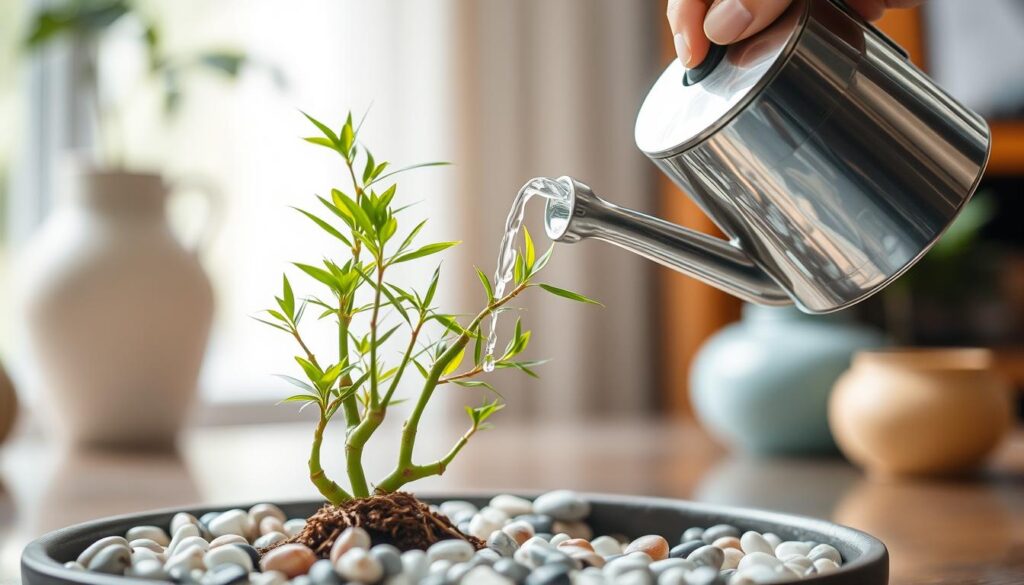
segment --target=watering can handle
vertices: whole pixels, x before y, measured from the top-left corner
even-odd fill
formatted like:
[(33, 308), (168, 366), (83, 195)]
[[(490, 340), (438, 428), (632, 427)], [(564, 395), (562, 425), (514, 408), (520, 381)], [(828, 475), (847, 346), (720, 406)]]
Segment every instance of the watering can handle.
[(663, 265), (686, 274), (749, 302), (762, 305), (792, 305), (793, 301), (788, 294), (745, 253), (739, 245), (670, 223), (655, 217), (617, 206), (600, 198), (586, 185), (569, 177), (562, 177), (557, 180), (567, 187), (568, 197), (548, 199), (545, 211), (545, 226), (548, 237), (559, 242), (573, 243), (588, 238), (609, 242)]

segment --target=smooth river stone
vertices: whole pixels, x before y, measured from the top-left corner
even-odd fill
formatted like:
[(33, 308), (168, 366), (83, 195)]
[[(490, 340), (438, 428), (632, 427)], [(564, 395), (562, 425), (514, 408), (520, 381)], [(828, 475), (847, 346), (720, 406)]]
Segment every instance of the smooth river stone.
[(684, 531), (680, 539), (680, 543), (682, 543), (697, 540), (702, 540), (704, 529), (699, 527), (692, 527)]
[(209, 548), (212, 549), (224, 546), (230, 544), (249, 544), (245, 537), (233, 534), (228, 534), (217, 537), (209, 543)]
[(432, 563), (439, 560), (447, 560), (455, 563), (468, 561), (473, 557), (475, 549), (470, 543), (462, 540), (443, 540), (432, 545), (428, 548), (427, 553), (428, 560)]
[(276, 505), (268, 503), (261, 503), (253, 506), (247, 511), (253, 526), (259, 526), (263, 519), (269, 517), (275, 518), (283, 524), (287, 519), (285, 513)]
[(515, 521), (521, 521), (529, 523), (532, 526), (534, 534), (551, 532), (553, 528), (554, 519), (550, 516), (542, 514), (526, 514), (515, 517)]
[(419, 550), (410, 550), (402, 553), (401, 557), (403, 570), (403, 574), (408, 575), (413, 582), (418, 582), (428, 574), (429, 564), (425, 551)]
[(94, 556), (101, 550), (113, 544), (120, 544), (130, 548), (129, 543), (126, 539), (120, 536), (110, 536), (98, 540), (88, 547), (77, 557), (76, 561), (86, 567)]
[(515, 585), (515, 582), (507, 577), (496, 572), (493, 568), (485, 566), (477, 566), (470, 569), (462, 578), (461, 582), (474, 585)]
[(821, 558), (814, 561), (814, 567), (818, 575), (819, 574), (826, 574), (840, 570), (840, 565), (828, 558)]
[(383, 565), (368, 551), (361, 548), (354, 548), (343, 554), (335, 566), (339, 574), (346, 579), (361, 583), (374, 583), (381, 579), (384, 573)]
[(732, 547), (723, 549), (723, 562), (720, 570), (734, 569), (737, 568), (740, 561), (744, 556), (743, 551)]
[(577, 493), (569, 490), (557, 490), (540, 495), (533, 503), (534, 513), (547, 515), (556, 520), (569, 522), (583, 520), (590, 514), (591, 508), (590, 503), (586, 501)]
[(701, 566), (696, 568), (685, 576), (685, 583), (688, 585), (715, 585), (719, 579), (719, 572), (709, 566)]
[(740, 560), (737, 566), (738, 571), (743, 572), (751, 567), (758, 566), (764, 566), (776, 571), (782, 565), (782, 561), (770, 554), (758, 552), (754, 552), (746, 555)]
[(200, 527), (196, 524), (186, 524), (188, 523), (180, 525), (177, 530), (174, 531), (174, 535), (166, 549), (167, 555), (173, 555), (179, 548), (180, 543), (187, 538), (200, 536)]
[(594, 551), (601, 556), (606, 557), (613, 555), (621, 554), (622, 550), (621, 544), (616, 540), (609, 536), (600, 536), (590, 541), (590, 543)]
[(145, 525), (147, 526), (137, 526), (128, 530), (125, 537), (128, 541), (147, 539), (157, 543), (161, 546), (166, 547), (170, 542), (170, 537), (165, 530), (157, 526)]
[(796, 555), (807, 556), (812, 547), (810, 543), (798, 541), (785, 541), (778, 545), (775, 550), (775, 556), (780, 559), (785, 559), (790, 556)]
[(591, 527), (585, 521), (564, 521), (556, 520), (553, 525), (554, 532), (567, 534), (571, 538), (580, 538), (588, 540), (594, 536)]
[(724, 550), (730, 548), (736, 549), (742, 551), (740, 540), (739, 538), (730, 536), (720, 538), (714, 541), (712, 545)]
[(252, 543), (256, 548), (261, 549), (268, 548), (287, 539), (288, 536), (280, 532), (271, 532), (261, 536)]
[(205, 553), (200, 547), (190, 547), (178, 552), (168, 559), (164, 565), (165, 570), (173, 579), (181, 579), (190, 575), (192, 570), (197, 569), (201, 569), (205, 566), (203, 560)]
[(157, 560), (162, 563), (166, 560), (165, 556), (150, 549), (143, 548), (132, 549), (131, 556), (131, 561), (133, 565), (140, 561), (149, 559), (153, 560)]
[(143, 559), (137, 562), (133, 562), (132, 566), (126, 570), (125, 575), (131, 577), (135, 577), (154, 580), (163, 580), (168, 577), (166, 572), (163, 567), (163, 563), (157, 559), (154, 558), (150, 559)]
[(679, 567), (673, 567), (668, 569), (660, 575), (658, 577), (658, 585), (686, 585), (686, 577), (691, 571), (690, 569)]
[(249, 574), (250, 585), (286, 585), (288, 581), (287, 577), (284, 574), (277, 571), (269, 571), (265, 572), (255, 572)]
[(131, 550), (126, 544), (114, 543), (103, 548), (96, 553), (89, 561), (86, 565), (89, 571), (97, 572), (115, 575), (122, 575), (131, 564)]
[(360, 527), (348, 527), (337, 538), (332, 546), (329, 556), (331, 562), (337, 564), (341, 557), (350, 550), (357, 548), (368, 550), (371, 545), (371, 538), (368, 532), (364, 529)]
[(129, 547), (134, 551), (137, 549), (143, 549), (152, 551), (156, 553), (161, 553), (164, 551), (164, 547), (155, 541), (145, 538), (140, 538), (129, 541)]
[(698, 566), (708, 566), (714, 568), (716, 571), (720, 569), (724, 560), (724, 552), (720, 549), (711, 545), (705, 545), (695, 550), (687, 556), (687, 560), (692, 562)]
[(208, 523), (208, 527), (211, 534), (216, 537), (232, 534), (244, 537), (247, 537), (255, 532), (254, 528), (247, 512), (240, 509), (231, 509), (220, 514)]
[(385, 578), (402, 573), (401, 551), (395, 546), (388, 544), (381, 544), (375, 546), (370, 549), (370, 554), (381, 564)]
[(311, 566), (307, 575), (313, 585), (344, 585), (344, 582), (329, 559), (320, 559)]
[(752, 531), (748, 531), (741, 536), (740, 541), (740, 547), (744, 553), (749, 554), (755, 552), (760, 552), (768, 554), (774, 554), (774, 547), (759, 533)]
[(519, 546), (515, 539), (503, 530), (498, 530), (493, 532), (487, 539), (486, 544), (488, 548), (497, 552), (502, 557), (512, 557)]
[(705, 543), (701, 540), (692, 540), (680, 544), (674, 547), (670, 550), (669, 555), (672, 558), (686, 558), (695, 551), (705, 546)]
[(555, 564), (542, 566), (532, 571), (525, 581), (525, 585), (571, 585), (570, 568), (563, 565)]
[(294, 519), (290, 519), (284, 523), (284, 531), (287, 536), (296, 536), (302, 532), (306, 525), (306, 519), (296, 518)]
[(517, 546), (521, 545), (524, 542), (535, 535), (535, 530), (532, 524), (523, 520), (513, 520), (500, 529), (515, 541)]
[(842, 557), (838, 550), (832, 546), (827, 544), (819, 544), (812, 548), (806, 556), (812, 561), (813, 561), (823, 558), (829, 559), (838, 564), (842, 563)]
[(193, 525), (199, 528), (199, 522), (197, 518), (191, 514), (183, 512), (178, 512), (172, 518), (169, 527), (169, 531), (171, 535), (176, 534), (181, 527), (185, 525)]
[(228, 564), (233, 564), (244, 568), (247, 575), (254, 567), (252, 560), (246, 551), (236, 546), (221, 546), (212, 549), (207, 552), (204, 557), (204, 563), (208, 569), (212, 569), (218, 566)]
[(279, 571), (290, 578), (305, 574), (317, 559), (316, 554), (305, 545), (294, 543), (279, 546), (265, 554), (260, 563), (262, 571)]
[(658, 577), (669, 570), (675, 568), (680, 568), (686, 571), (691, 571), (697, 566), (685, 559), (675, 558), (669, 558), (662, 560), (653, 562), (649, 567), (652, 574), (656, 577)]
[(268, 516), (261, 519), (257, 526), (258, 526), (258, 532), (263, 535), (273, 532), (285, 533), (285, 529), (283, 521), (274, 516)]
[(496, 495), (490, 502), (488, 506), (500, 510), (511, 517), (533, 513), (533, 503), (529, 500), (517, 496), (506, 494)]
[(702, 540), (707, 544), (712, 544), (717, 540), (724, 537), (734, 537), (739, 538), (741, 535), (740, 531), (734, 526), (727, 524), (718, 524), (705, 529), (701, 537)]
[(662, 560), (668, 558), (669, 546), (666, 539), (658, 535), (645, 535), (634, 540), (625, 548), (624, 553), (628, 555), (635, 552), (642, 552), (648, 555), (654, 561)]
[(478, 507), (468, 501), (458, 500), (452, 500), (441, 503), (439, 507), (440, 512), (447, 517), (451, 518), (457, 514), (466, 514), (464, 513), (474, 514), (478, 511)]

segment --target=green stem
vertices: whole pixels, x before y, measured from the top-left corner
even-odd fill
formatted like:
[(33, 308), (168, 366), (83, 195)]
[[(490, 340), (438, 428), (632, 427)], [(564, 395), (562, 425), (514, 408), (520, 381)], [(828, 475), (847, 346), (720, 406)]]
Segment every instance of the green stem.
[(381, 493), (391, 493), (398, 490), (405, 484), (427, 477), (444, 474), (448, 466), (479, 428), (473, 426), (464, 433), (444, 457), (432, 463), (425, 465), (414, 465), (407, 467), (400, 473), (393, 473), (383, 480), (377, 487), (377, 491)]
[(408, 364), (411, 360), (412, 354), (415, 349), (415, 344), (424, 324), (423, 314), (412, 332), (409, 343), (398, 368), (390, 385), (382, 400), (385, 409), (389, 404), (398, 386), (404, 372)]
[[(507, 295), (489, 305), (476, 316), (463, 334), (437, 359), (429, 372), (413, 410), (403, 426), (398, 465), (391, 474), (378, 485), (378, 492), (394, 491), (392, 486), (398, 486), (423, 476), (413, 477), (420, 473), (417, 469), (427, 467), (414, 465), (412, 458), (421, 417), (434, 392), (445, 369), (464, 349), (471, 338), (467, 331), (474, 331), (482, 320), (515, 297), (527, 287), (525, 283), (519, 285)], [(461, 446), (455, 450), (456, 454)]]
[[(351, 317), (344, 314), (346, 302), (341, 299), (339, 309), (339, 362), (348, 365), (348, 359), (349, 355), (348, 346), (348, 333)], [(347, 426), (350, 430), (359, 424), (360, 420), (358, 409), (355, 396), (353, 395), (346, 398), (342, 404)], [(342, 381), (342, 386), (349, 386), (352, 382), (350, 374), (344, 374)]]
[(329, 479), (321, 466), (320, 453), (324, 433), (328, 420), (323, 412), (321, 412), (320, 420), (315, 430), (313, 443), (308, 464), (311, 481), (325, 498), (333, 504), (339, 504), (352, 499), (352, 496), (348, 493), (335, 482)]
[(347, 471), (353, 492), (358, 497), (366, 497), (370, 495), (368, 485), (362, 463), (362, 457), (365, 446), (369, 439), (384, 420), (385, 409), (379, 407), (367, 409), (363, 419), (359, 424), (349, 435), (346, 441), (346, 461)]
[(371, 316), (370, 325), (371, 340), (370, 347), (370, 400), (371, 408), (378, 408), (380, 404), (377, 355), (378, 323), (378, 319), (381, 302), (381, 288), (383, 284), (384, 267), (378, 261), (377, 278), (375, 291), (373, 308)]

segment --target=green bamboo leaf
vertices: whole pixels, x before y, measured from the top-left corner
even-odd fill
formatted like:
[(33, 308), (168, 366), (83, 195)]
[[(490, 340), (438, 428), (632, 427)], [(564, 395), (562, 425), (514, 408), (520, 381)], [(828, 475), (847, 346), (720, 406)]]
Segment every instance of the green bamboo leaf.
[(522, 284), (525, 280), (526, 277), (524, 261), (522, 254), (517, 250), (515, 258), (513, 275), (515, 284)]
[(494, 301), (493, 289), (491, 284), (486, 274), (479, 269), (480, 268), (475, 267), (478, 278), (483, 286), (486, 294), (488, 305)]
[(336, 191), (340, 199), (343, 209), (347, 210), (356, 223), (365, 233), (370, 234), (374, 233), (374, 229), (373, 224), (366, 212), (362, 207), (349, 197), (343, 193)]
[(412, 242), (416, 236), (425, 225), (428, 220), (423, 220), (411, 230), (397, 250), (398, 254), (402, 253)]
[(366, 155), (366, 160), (362, 178), (364, 184), (368, 183), (372, 178), (372, 174), (376, 166), (374, 158), (370, 151), (364, 148)]
[(316, 396), (304, 394), (300, 394), (296, 395), (290, 396), (280, 401), (278, 404), (281, 404), (291, 402), (320, 402), (320, 398)]
[(364, 186), (368, 187), (389, 177), (412, 170), (429, 167), (443, 166), (447, 166), (451, 164), (450, 162), (437, 161), (439, 162), (435, 162), (421, 163), (401, 168), (379, 176), (370, 183)]
[(336, 278), (329, 272), (317, 267), (299, 263), (294, 263), (292, 264), (301, 270), (311, 277), (333, 289), (339, 289), (339, 284)]
[(380, 242), (385, 243), (397, 232), (398, 222), (394, 217), (389, 217), (380, 230)]
[(428, 378), (429, 374), (425, 367), (417, 360), (412, 360), (414, 365), (424, 379)]
[(546, 291), (558, 296), (579, 302), (601, 306), (603, 306), (603, 304), (580, 294), (548, 284), (542, 284), (538, 285)]
[(447, 375), (453, 372), (458, 368), (462, 361), (465, 353), (465, 346), (445, 367), (441, 375)]
[(331, 149), (336, 151), (336, 146), (330, 139), (323, 137), (304, 137), (303, 140), (310, 143), (317, 145), (323, 146)]
[(429, 318), (437, 321), (443, 325), (449, 330), (457, 335), (461, 335), (467, 332), (458, 322), (453, 316), (444, 314), (434, 314)]
[(306, 359), (300, 356), (295, 356), (296, 363), (298, 363), (314, 386), (318, 383), (323, 373), (319, 368)]
[(397, 190), (397, 184), (392, 184), (389, 188), (384, 191), (379, 197), (379, 201), (378, 205), (383, 209), (385, 209), (389, 206), (395, 195)]
[(339, 146), (341, 151), (350, 162), (353, 154), (352, 150), (354, 143), (354, 132), (351, 124), (349, 120), (342, 129), (342, 131), (339, 142)]
[(461, 243), (458, 241), (453, 241), (449, 242), (442, 242), (426, 245), (414, 251), (403, 254), (393, 259), (390, 263), (395, 264), (420, 258), (440, 252)]
[(348, 246), (351, 247), (352, 245), (351, 241), (327, 222), (315, 215), (302, 209), (293, 207), (297, 211), (304, 215), (326, 232), (340, 240)]
[(528, 230), (524, 224), (523, 228), (525, 255), (525, 263), (526, 273), (528, 274), (532, 273), (535, 261), (535, 250), (533, 241)]
[(331, 129), (321, 122), (305, 112), (301, 112), (304, 116), (320, 130), (336, 147), (340, 145), (338, 137)]
[(451, 382), (459, 386), (471, 388), (482, 387), (486, 388), (492, 391), (495, 391), (495, 389), (491, 384), (484, 381), (476, 380), (455, 380)]
[(288, 317), (294, 320), (295, 312), (294, 313), (295, 305), (295, 300), (293, 290), (286, 275), (283, 275), (283, 305), (282, 307)]
[(439, 280), (440, 272), (440, 265), (435, 269), (426, 293), (421, 304), (424, 310), (429, 309), (436, 292)]
[(283, 314), (277, 311), (269, 308), (266, 312), (276, 319), (284, 323), (288, 324), (288, 319), (285, 318)]
[(262, 319), (253, 316), (252, 318), (257, 321), (261, 323), (282, 331), (286, 332), (291, 333), (290, 329), (284, 326)]
[(530, 274), (535, 274), (544, 268), (550, 259), (552, 255), (554, 248), (553, 243), (546, 251), (538, 260), (532, 269)]

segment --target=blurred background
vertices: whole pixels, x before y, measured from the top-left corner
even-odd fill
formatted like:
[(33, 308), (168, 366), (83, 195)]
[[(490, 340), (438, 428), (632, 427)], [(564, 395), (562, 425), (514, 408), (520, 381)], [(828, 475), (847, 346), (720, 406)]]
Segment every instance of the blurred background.
[[(713, 234), (717, 228), (633, 146), (633, 121), (644, 95), (673, 56), (662, 1), (586, 0), (440, 0), (436, 1), (272, 0), (0, 0), (0, 355), (11, 381), (0, 403), (0, 438), (20, 412), (0, 463), (17, 505), (2, 510), (11, 519), (54, 494), (35, 487), (59, 485), (58, 496), (74, 501), (76, 477), (104, 487), (107, 476), (153, 467), (133, 479), (167, 498), (88, 499), (50, 517), (36, 510), (18, 534), (111, 512), (196, 501), (310, 495), (303, 478), (305, 427), (279, 424), (309, 418), (277, 403), (288, 390), (272, 373), (294, 373), (290, 340), (250, 318), (271, 304), (289, 264), (332, 254), (330, 241), (288, 206), (310, 206), (314, 196), (348, 184), (337, 158), (300, 140), (312, 133), (300, 109), (337, 128), (349, 111), (368, 117), (360, 137), (381, 158), (400, 166), (431, 160), (453, 161), (454, 166), (414, 171), (400, 180), (399, 198), (419, 202), (411, 216), (430, 219), (424, 238), (465, 242), (445, 255), (440, 303), (468, 313), (481, 299), (472, 266), (492, 271), (501, 230), (514, 192), (531, 177), (573, 175), (614, 201)], [(854, 469), (835, 457), (773, 468), (760, 457), (836, 453), (826, 414), (830, 390), (856, 351), (877, 346), (989, 348), (1015, 420), (1020, 420), (1024, 370), (1024, 5), (1017, 0), (930, 0), (922, 8), (889, 12), (879, 26), (908, 50), (914, 62), (992, 125), (993, 147), (989, 167), (972, 204), (937, 247), (896, 285), (845, 314), (824, 318), (750, 309), (723, 293), (602, 243), (560, 246), (549, 268), (549, 280), (603, 301), (605, 309), (534, 298), (523, 300), (533, 358), (550, 357), (538, 381), (499, 373), (495, 382), (510, 403), (488, 443), (497, 450), (552, 441), (586, 445), (634, 462), (636, 474), (601, 475), (592, 459), (563, 453), (542, 461), (515, 458), (485, 481), (465, 473), (452, 480), (457, 487), (508, 486), (627, 490), (765, 506), (871, 522), (918, 496), (871, 488)], [(190, 255), (153, 256), (136, 264), (115, 254), (78, 275), (93, 244), (118, 233), (117, 253), (159, 245), (143, 234), (116, 232), (122, 213), (152, 213), (161, 227), (164, 192), (156, 188), (156, 211), (135, 209), (152, 184), (93, 183), (72, 169), (89, 165), (158, 176), (166, 186), (166, 224)], [(51, 440), (71, 428), (178, 429), (175, 408), (187, 413), (182, 457), (68, 456)], [(104, 217), (90, 219), (83, 241), (72, 238), (68, 200), (88, 187), (118, 193), (95, 204)], [(464, 394), (430, 411), (440, 445), (462, 425)], [(256, 454), (239, 456), (240, 448), (275, 440), (267, 455), (296, 481), (265, 478)], [(999, 523), (1022, 502), (979, 493)], [(102, 327), (83, 327), (64, 307), (104, 314)], [(402, 272), (399, 280), (421, 284), (434, 269), (429, 261)], [(136, 426), (108, 405), (139, 400)], [(811, 499), (792, 499), (793, 482), (820, 487)], [(145, 379), (116, 396), (108, 379)], [(744, 492), (738, 486), (763, 482), (776, 498)], [(688, 458), (658, 459), (686, 439)], [(85, 360), (74, 348), (106, 351), (107, 360)], [(9, 568), (19, 549), (11, 544), (0, 553)], [(73, 272), (77, 289), (53, 284)], [(537, 208), (527, 219), (540, 239)], [(950, 495), (938, 487), (931, 501), (944, 503)], [(227, 458), (234, 460), (229, 479), (221, 472)], [(312, 342), (330, 345), (326, 329)], [(1019, 527), (1000, 534), (1019, 541)], [(259, 477), (263, 492), (244, 482)]]

